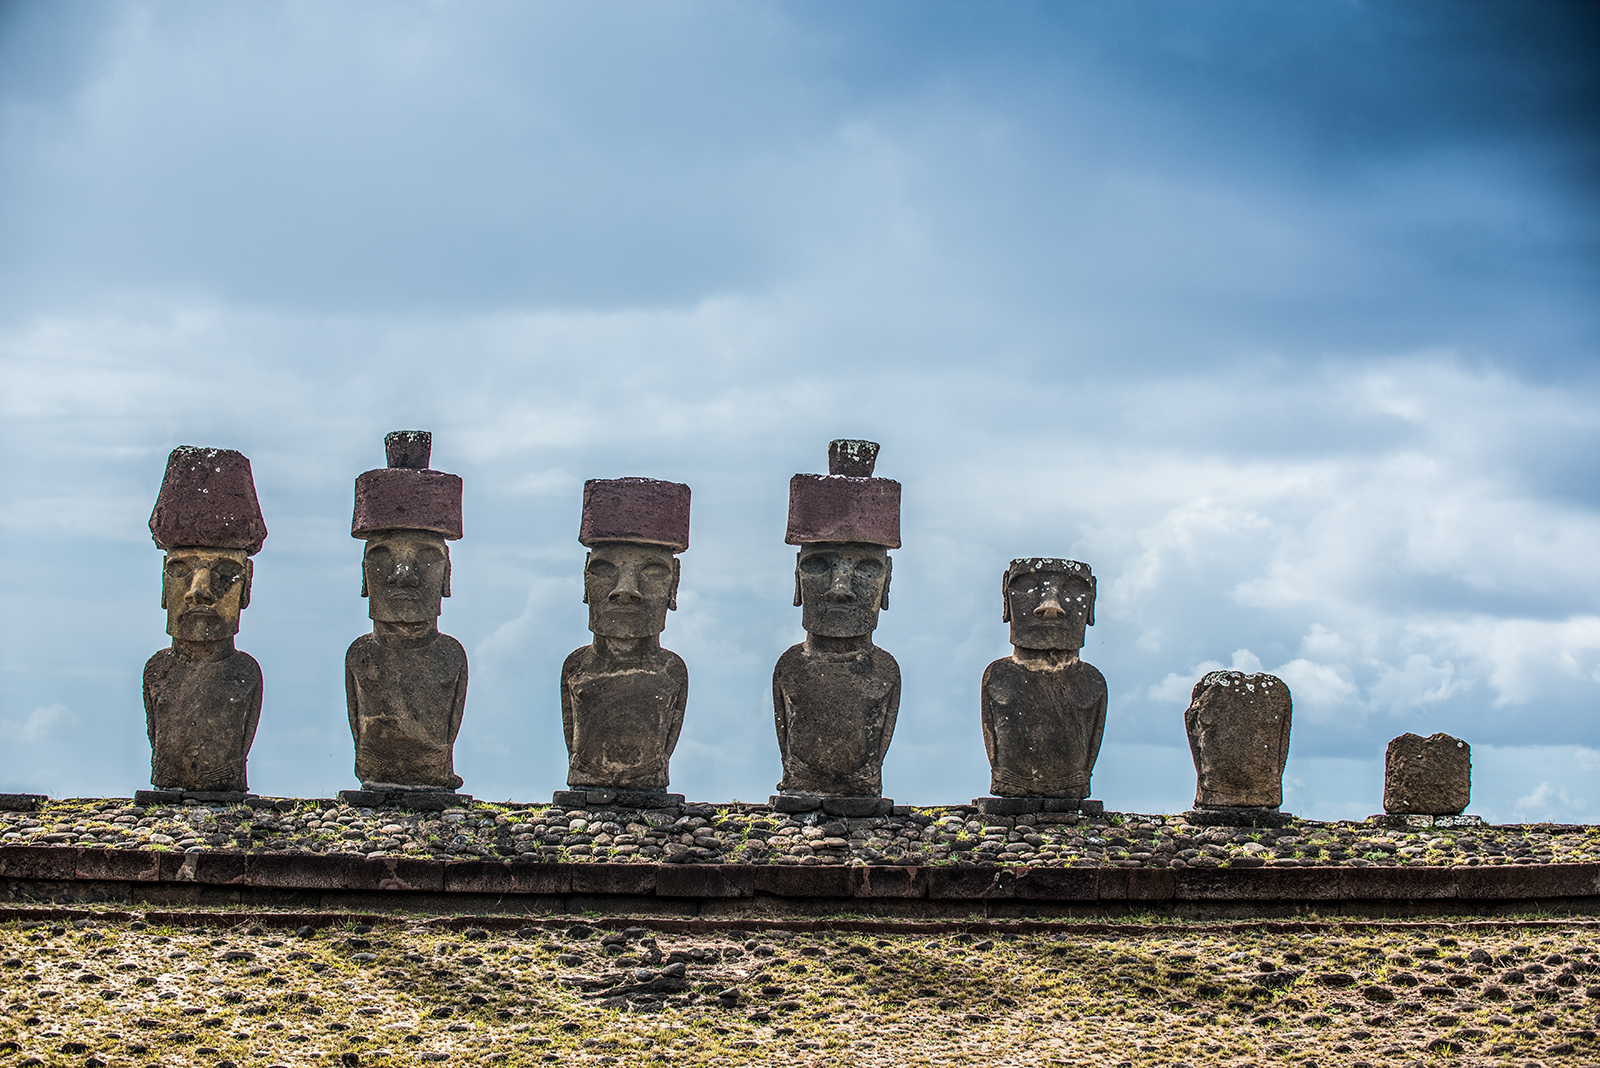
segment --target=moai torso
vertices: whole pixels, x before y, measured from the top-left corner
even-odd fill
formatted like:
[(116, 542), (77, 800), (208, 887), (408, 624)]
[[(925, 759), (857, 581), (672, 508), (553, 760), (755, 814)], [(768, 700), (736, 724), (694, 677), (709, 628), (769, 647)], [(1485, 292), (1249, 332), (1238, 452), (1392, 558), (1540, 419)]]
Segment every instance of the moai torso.
[(152, 784), (158, 788), (227, 792), (247, 790), (246, 759), (258, 724), (262, 701), (262, 674), (258, 664), (249, 654), (236, 650), (221, 660), (189, 660), (169, 648), (158, 651), (146, 663), (143, 676), (143, 697), (152, 752)]
[(1093, 625), (1097, 583), (1088, 564), (1057, 558), (1036, 557), (1012, 559), (1002, 579), (1003, 622), (1009, 622), (1014, 655), (994, 661), (985, 671), (981, 684), (980, 715), (987, 754), (991, 764), (991, 792), (1002, 797), (1086, 798), (1104, 730), (1107, 705), (1107, 684), (1097, 668), (1078, 659), (1088, 627)]
[(561, 675), (561, 696), (564, 732), (569, 752), (568, 785), (654, 790), (669, 786), (669, 762), (682, 727), (688, 691), (688, 670), (681, 656), (658, 647), (637, 659), (606, 658), (592, 645), (575, 650), (564, 662)]
[(459, 640), (436, 631), (426, 638), (381, 640), (370, 632), (354, 640), (346, 656), (347, 706), (356, 753), (355, 772), (362, 784), (430, 786), (453, 790), (464, 781), (453, 771), (453, 745), (460, 729), (465, 705), (468, 677), (467, 655)]
[(981, 713), (985, 743), (992, 769), (991, 791), (995, 796), (1087, 798), (1091, 775), (1102, 740), (1107, 707), (1107, 685), (1097, 668), (1076, 659), (1058, 666), (1033, 666), (1008, 657), (992, 662), (982, 676)]
[(560, 690), (564, 736), (569, 755), (568, 786), (661, 792), (670, 784), (669, 763), (683, 725), (690, 679), (684, 659), (659, 644), (669, 611), (674, 610), (681, 569), (677, 555), (688, 549), (691, 490), (683, 484), (636, 477), (586, 481), (578, 541), (589, 549), (584, 566), (584, 595), (593, 641), (569, 655), (562, 666)]
[(1267, 674), (1245, 674), (1234, 670), (1208, 673), (1196, 685), (1184, 720), (1197, 773), (1196, 807), (1208, 808), (1252, 807), (1275, 808), (1282, 804), (1282, 776), (1288, 754), (1292, 708), (1289, 688), (1280, 678)]
[(901, 678), (898, 664), (890, 653), (872, 644), (863, 652), (809, 652), (805, 642), (787, 649), (776, 665), (773, 682), (775, 718), (784, 772), (779, 791), (828, 795), (874, 796), (881, 794), (882, 763), (891, 742), (898, 711)]

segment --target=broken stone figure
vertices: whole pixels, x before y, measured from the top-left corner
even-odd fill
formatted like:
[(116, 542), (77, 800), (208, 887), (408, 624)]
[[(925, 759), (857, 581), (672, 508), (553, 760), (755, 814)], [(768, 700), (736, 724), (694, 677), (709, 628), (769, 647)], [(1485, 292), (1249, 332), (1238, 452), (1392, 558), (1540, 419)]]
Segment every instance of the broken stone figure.
[(262, 673), (255, 659), (234, 647), (242, 611), (249, 605), (253, 567), (250, 557), (260, 551), (267, 533), (256, 495), (250, 461), (238, 451), (181, 446), (172, 451), (149, 525), (155, 544), (166, 552), (161, 599), (173, 645), (156, 653), (146, 663), (143, 676), (143, 697), (152, 752), (152, 784), (160, 791), (236, 795), (241, 798), (247, 790), (246, 761), (258, 724), (262, 700)]
[(1392, 740), (1387, 747), (1384, 804), (1386, 814), (1432, 817), (1460, 817), (1471, 800), (1471, 748), (1462, 740), (1443, 733), (1436, 733), (1425, 738), (1413, 733), (1406, 733)]
[(1289, 747), (1292, 706), (1290, 690), (1282, 680), (1270, 674), (1247, 674), (1236, 671), (1215, 671), (1207, 674), (1194, 686), (1190, 705), (1185, 714), (1185, 723), (1197, 776), (1196, 808), (1185, 816), (1201, 825), (1252, 826), (1283, 826), (1293, 818), (1278, 811), (1282, 803), (1282, 778)]
[(428, 468), (432, 434), (422, 431), (396, 431), (385, 437), (388, 468), (367, 471), (356, 479), (352, 536), (364, 540), (361, 595), (368, 599), (373, 631), (354, 640), (346, 655), (347, 709), (355, 747), (355, 771), (365, 795), (354, 799), (368, 804), (403, 799), (407, 794), (451, 793), (463, 783), (453, 768), (453, 747), (462, 723), (468, 683), (468, 658), (460, 642), (437, 629), (443, 598), (450, 596), (450, 561), (447, 541), (462, 537), (462, 478)]
[(565, 739), (569, 754), (568, 791), (558, 791), (554, 802), (580, 808), (588, 804), (614, 804), (643, 808), (682, 804), (682, 795), (668, 795), (669, 762), (684, 721), (689, 675), (683, 659), (659, 644), (668, 611), (675, 610), (680, 571), (677, 555), (689, 547), (690, 486), (643, 478), (591, 480), (585, 483), (579, 542), (589, 549), (584, 571), (584, 594), (593, 641), (569, 654), (561, 670), (561, 704)]
[(900, 670), (894, 657), (871, 642), (880, 609), (888, 608), (891, 568), (888, 550), (899, 546), (900, 483), (872, 476), (879, 445), (868, 441), (836, 440), (829, 445), (829, 475), (796, 474), (791, 481), (787, 543), (801, 546), (797, 555), (795, 604), (801, 607), (806, 640), (785, 651), (776, 664), (773, 681), (775, 718), (784, 774), (772, 803), (779, 812), (822, 810), (838, 816), (867, 816), (889, 811), (893, 803), (881, 797), (881, 767), (894, 731), (900, 695)]
[(992, 771), (991, 792), (998, 796), (975, 799), (975, 805), (986, 814), (1087, 810), (1097, 814), (1099, 803), (1087, 801), (1090, 779), (1104, 732), (1108, 693), (1103, 674), (1079, 658), (1088, 626), (1093, 626), (1097, 583), (1088, 564), (1055, 558), (1013, 559), (1002, 578), (1003, 621), (1009, 622), (1013, 655), (992, 662), (983, 674), (980, 703), (983, 735)]

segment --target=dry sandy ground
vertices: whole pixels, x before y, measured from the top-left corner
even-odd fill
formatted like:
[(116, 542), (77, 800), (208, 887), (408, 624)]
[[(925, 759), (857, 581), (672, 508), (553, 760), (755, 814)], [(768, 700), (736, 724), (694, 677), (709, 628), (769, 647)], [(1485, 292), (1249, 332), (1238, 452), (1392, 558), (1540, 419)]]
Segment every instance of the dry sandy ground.
[(0, 1065), (167, 1066), (562, 1064), (855, 1065), (1212, 1065), (1600, 1064), (1600, 923), (1590, 921), (1328, 924), (1286, 934), (1282, 924), (1127, 925), (1113, 934), (1062, 929), (1044, 934), (910, 935), (724, 931), (704, 936), (660, 934), (612, 920), (496, 931), (450, 929), (421, 915), (297, 931), (264, 914), (223, 913), (203, 927), (165, 928), (127, 920), (0, 923)]

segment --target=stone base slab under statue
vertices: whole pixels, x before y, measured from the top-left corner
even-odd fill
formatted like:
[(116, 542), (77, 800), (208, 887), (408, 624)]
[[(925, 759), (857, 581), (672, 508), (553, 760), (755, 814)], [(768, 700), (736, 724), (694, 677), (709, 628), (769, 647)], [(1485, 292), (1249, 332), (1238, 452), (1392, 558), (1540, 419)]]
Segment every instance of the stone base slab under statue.
[(860, 818), (890, 815), (895, 807), (894, 799), (873, 795), (827, 795), (786, 792), (770, 796), (769, 805), (774, 811), (784, 813), (800, 813), (821, 811), (825, 814), (850, 818)]
[(980, 814), (1011, 816), (1044, 812), (1061, 813), (1079, 813), (1090, 816), (1103, 816), (1104, 806), (1102, 801), (1084, 798), (987, 796), (973, 799), (972, 804)]
[(554, 791), (552, 805), (575, 809), (598, 806), (646, 810), (660, 810), (681, 808), (685, 803), (685, 795), (661, 791), (594, 787), (581, 787)]
[(474, 800), (472, 795), (445, 790), (401, 787), (385, 788), (383, 784), (369, 784), (360, 789), (347, 789), (338, 792), (338, 799), (354, 806), (372, 808), (395, 808), (413, 811), (440, 811), (461, 806)]
[(1289, 813), (1281, 812), (1276, 806), (1266, 807), (1223, 806), (1219, 807), (1200, 807), (1184, 812), (1183, 816), (1189, 823), (1200, 826), (1250, 827), (1271, 828), (1287, 826), (1295, 818)]

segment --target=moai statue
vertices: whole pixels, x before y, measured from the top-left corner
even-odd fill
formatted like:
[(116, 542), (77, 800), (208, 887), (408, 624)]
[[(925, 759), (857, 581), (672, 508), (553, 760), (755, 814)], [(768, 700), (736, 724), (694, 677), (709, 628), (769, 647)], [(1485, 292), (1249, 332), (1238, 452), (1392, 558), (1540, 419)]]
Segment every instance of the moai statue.
[(1462, 817), (1471, 797), (1471, 749), (1465, 741), (1443, 733), (1436, 733), (1425, 738), (1413, 733), (1406, 733), (1392, 740), (1387, 747), (1384, 804), (1388, 824), (1430, 826), (1435, 824), (1478, 823), (1478, 817)]
[(1291, 821), (1292, 815), (1278, 811), (1282, 801), (1282, 777), (1289, 749), (1292, 703), (1289, 687), (1280, 679), (1270, 674), (1247, 674), (1236, 671), (1215, 671), (1207, 674), (1194, 686), (1190, 705), (1185, 713), (1185, 724), (1198, 779), (1194, 811), (1185, 814), (1191, 822), (1203, 825), (1250, 826), (1282, 826)]
[(784, 774), (771, 805), (780, 812), (823, 810), (834, 815), (865, 816), (888, 812), (893, 802), (881, 797), (881, 767), (894, 731), (900, 696), (900, 669), (894, 657), (871, 642), (880, 609), (888, 608), (891, 568), (888, 550), (899, 546), (900, 483), (872, 476), (879, 445), (868, 441), (836, 440), (829, 445), (829, 475), (796, 474), (791, 481), (787, 543), (801, 546), (797, 555), (795, 604), (801, 607), (806, 640), (788, 649), (776, 663), (773, 682), (776, 727)]
[(675, 609), (680, 570), (677, 555), (688, 548), (691, 492), (687, 485), (643, 478), (586, 481), (579, 540), (589, 551), (584, 568), (584, 594), (593, 641), (570, 654), (561, 670), (561, 704), (565, 739), (569, 754), (568, 791), (557, 791), (554, 802), (580, 808), (592, 803), (658, 809), (683, 802), (683, 795), (667, 794), (670, 759), (683, 725), (689, 678), (684, 660), (659, 644), (668, 611)]
[(145, 801), (163, 800), (151, 794), (207, 794), (242, 799), (247, 789), (246, 761), (258, 724), (262, 700), (262, 673), (255, 659), (234, 647), (242, 611), (249, 605), (253, 567), (250, 557), (261, 550), (267, 532), (256, 495), (249, 459), (237, 451), (180, 446), (172, 451), (149, 525), (155, 544), (166, 552), (161, 599), (173, 645), (156, 653), (146, 663), (143, 676), (143, 696), (152, 751), (152, 791), (139, 792)]
[(340, 795), (356, 803), (399, 801), (429, 807), (425, 794), (451, 794), (464, 782), (453, 770), (453, 747), (462, 723), (468, 683), (468, 661), (462, 644), (437, 629), (443, 598), (450, 596), (450, 562), (447, 541), (462, 537), (462, 478), (428, 468), (432, 434), (421, 431), (395, 431), (384, 438), (389, 467), (365, 472), (356, 479), (352, 536), (364, 540), (361, 595), (368, 599), (373, 631), (356, 639), (347, 650), (345, 674), (349, 722), (355, 745), (355, 772), (363, 788)]
[(992, 796), (973, 800), (984, 814), (1007, 815), (1044, 811), (1085, 811), (1097, 815), (1104, 811), (1099, 802), (1087, 800), (1091, 775), (1102, 741), (1109, 693), (1102, 673), (1079, 658), (1087, 627), (1093, 625), (1097, 583), (1088, 564), (1053, 558), (1013, 559), (1002, 581), (1003, 621), (1009, 622), (1013, 655), (992, 662), (983, 673), (980, 702), (983, 736), (992, 771)]

